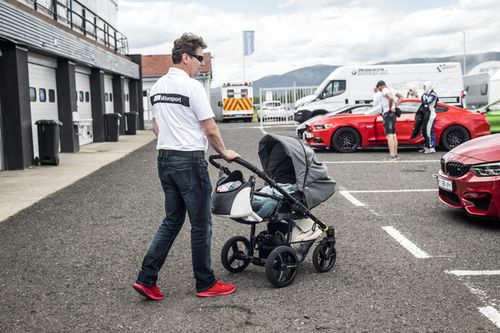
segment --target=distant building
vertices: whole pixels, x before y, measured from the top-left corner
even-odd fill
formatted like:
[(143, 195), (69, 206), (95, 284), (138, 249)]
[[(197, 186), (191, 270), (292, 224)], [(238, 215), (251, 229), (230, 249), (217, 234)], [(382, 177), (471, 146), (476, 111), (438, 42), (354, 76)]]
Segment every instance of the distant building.
[[(108, 113), (118, 113), (122, 115), (129, 111), (137, 111), (139, 115), (139, 128), (143, 128), (141, 65), (141, 55), (128, 56), (128, 39), (116, 29), (118, 0), (5, 0), (0, 2), (0, 70), (2, 77), (0, 81), (0, 170), (24, 169), (33, 165), (38, 154), (38, 139), (36, 121), (42, 119), (59, 121), (63, 124), (60, 129), (61, 152), (77, 152), (82, 144), (105, 141), (104, 115)], [(125, 133), (125, 121), (121, 119), (119, 133)]]
[[(168, 72), (168, 69), (173, 66), (172, 57), (168, 54), (161, 55), (142, 55), (142, 75), (143, 97), (143, 107), (145, 111), (148, 111), (148, 102), (147, 98), (150, 90), (156, 81)], [(211, 54), (208, 52), (204, 52), (204, 65), (200, 68), (200, 74), (195, 78), (202, 83), (205, 88), (207, 95), (210, 101), (210, 84), (213, 76), (212, 75)], [(149, 112), (146, 112), (145, 118), (147, 119)]]

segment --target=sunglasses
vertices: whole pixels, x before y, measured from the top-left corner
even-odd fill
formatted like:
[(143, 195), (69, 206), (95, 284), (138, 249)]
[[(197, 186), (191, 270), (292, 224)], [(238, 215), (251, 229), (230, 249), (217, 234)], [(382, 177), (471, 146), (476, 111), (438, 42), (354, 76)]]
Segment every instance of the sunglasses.
[(200, 63), (204, 61), (204, 56), (200, 55), (198, 55), (187, 53), (187, 54), (193, 58), (196, 58)]

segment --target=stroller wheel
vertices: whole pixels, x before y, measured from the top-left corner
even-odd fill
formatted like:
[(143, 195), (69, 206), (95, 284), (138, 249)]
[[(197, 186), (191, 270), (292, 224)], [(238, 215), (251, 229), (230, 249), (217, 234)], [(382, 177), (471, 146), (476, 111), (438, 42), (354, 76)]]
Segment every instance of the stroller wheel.
[(329, 271), (334, 265), (336, 260), (336, 254), (335, 243), (330, 241), (321, 241), (316, 247), (313, 253), (313, 259), (312, 257), (313, 264), (317, 271), (321, 273)]
[(277, 247), (271, 251), (267, 259), (265, 269), (268, 280), (277, 288), (284, 287), (290, 284), (294, 279), (296, 275), (298, 267), (298, 259), (294, 250), (288, 246), (283, 245)]
[(243, 271), (247, 267), (250, 262), (250, 258), (248, 256), (250, 245), (250, 241), (246, 237), (242, 236), (234, 236), (227, 240), (222, 249), (221, 254), (221, 262), (225, 269), (232, 273), (237, 273)]

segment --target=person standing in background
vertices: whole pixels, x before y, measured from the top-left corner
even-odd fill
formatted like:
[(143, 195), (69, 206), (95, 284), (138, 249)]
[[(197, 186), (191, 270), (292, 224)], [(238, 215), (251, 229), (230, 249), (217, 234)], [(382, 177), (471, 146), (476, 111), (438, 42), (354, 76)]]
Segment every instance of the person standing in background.
[(421, 98), (422, 103), (421, 108), (422, 106), (424, 112), (422, 128), (422, 133), (424, 137), (424, 148), (419, 151), (426, 154), (435, 153), (435, 140), (436, 142), (434, 124), (436, 117), (436, 104), (438, 101), (438, 97), (432, 88), (432, 84), (430, 81), (426, 81), (423, 86), (424, 92)]
[(396, 132), (396, 106), (399, 105), (399, 102), (402, 97), (403, 96), (393, 89), (388, 87), (384, 81), (381, 80), (377, 82), (376, 88), (381, 92), (380, 100), (381, 106), (381, 115), (383, 119), (384, 129), (386, 136), (388, 144), (389, 150), (389, 156), (383, 159), (394, 161), (399, 160), (397, 153), (398, 147), (398, 142)]

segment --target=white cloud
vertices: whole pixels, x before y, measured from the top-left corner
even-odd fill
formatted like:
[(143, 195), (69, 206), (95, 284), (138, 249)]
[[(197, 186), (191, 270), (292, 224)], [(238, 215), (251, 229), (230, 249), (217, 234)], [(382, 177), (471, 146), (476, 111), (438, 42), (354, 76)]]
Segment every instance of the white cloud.
[(459, 31), (465, 31), (467, 50), (471, 53), (500, 50), (500, 21), (496, 15), (500, 10), (500, 2), (492, 0), (460, 0), (454, 5), (404, 12), (399, 9), (378, 6), (376, 1), (302, 0), (289, 0), (276, 7), (275, 12), (243, 11), (226, 11), (195, 3), (162, 2), (140, 3), (125, 1), (119, 1), (119, 30), (128, 37), (131, 53), (153, 54), (170, 53), (174, 39), (187, 31), (203, 36), (208, 45), (208, 49), (214, 56), (214, 85), (229, 81), (241, 80), (243, 71), (242, 30), (255, 30), (255, 53), (245, 58), (247, 78), (254, 80), (267, 75), (278, 74), (306, 66), (320, 64), (338, 65), (368, 63), (417, 57), (442, 56), (463, 54), (463, 34)]

